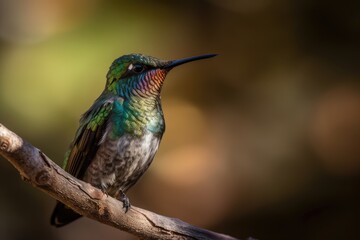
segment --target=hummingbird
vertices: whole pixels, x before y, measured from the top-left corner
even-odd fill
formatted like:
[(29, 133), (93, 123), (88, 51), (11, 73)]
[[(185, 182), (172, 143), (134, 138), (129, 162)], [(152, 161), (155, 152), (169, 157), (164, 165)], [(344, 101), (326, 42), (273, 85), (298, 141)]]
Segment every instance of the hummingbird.
[[(209, 54), (168, 61), (140, 54), (130, 54), (119, 57), (113, 61), (106, 76), (105, 89), (92, 105), (82, 116), (74, 138), (65, 156), (63, 167), (67, 172), (101, 190), (106, 194), (120, 200), (126, 213), (131, 206), (129, 199), (125, 194), (139, 179), (149, 167), (156, 153), (165, 130), (165, 122), (161, 104), (161, 90), (165, 79), (170, 70), (182, 64), (198, 60), (214, 57), (217, 54)], [(81, 215), (75, 212), (70, 208), (58, 201), (51, 217), (51, 224), (57, 227), (63, 226), (81, 217)]]

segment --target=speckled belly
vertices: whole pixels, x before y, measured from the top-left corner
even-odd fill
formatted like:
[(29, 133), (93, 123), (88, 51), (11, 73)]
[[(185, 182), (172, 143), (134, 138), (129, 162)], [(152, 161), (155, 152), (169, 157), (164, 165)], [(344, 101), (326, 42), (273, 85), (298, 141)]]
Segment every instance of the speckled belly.
[(126, 134), (116, 140), (111, 140), (110, 138), (106, 138), (101, 144), (94, 159), (93, 159), (85, 173), (83, 180), (101, 189), (110, 195), (116, 197), (118, 196), (120, 190), (126, 192), (130, 187), (136, 183), (139, 178), (143, 175), (151, 163), (160, 143), (160, 138), (154, 135), (150, 132), (147, 132), (144, 136), (138, 137)]

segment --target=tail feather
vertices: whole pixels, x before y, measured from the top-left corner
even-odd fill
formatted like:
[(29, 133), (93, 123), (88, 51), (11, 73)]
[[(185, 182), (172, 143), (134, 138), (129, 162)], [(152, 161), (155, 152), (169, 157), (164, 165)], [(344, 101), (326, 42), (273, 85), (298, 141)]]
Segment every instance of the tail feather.
[(51, 221), (50, 219), (51, 225), (52, 225), (56, 227), (61, 227), (68, 224), (77, 219), (81, 217), (81, 215), (75, 212), (71, 209), (62, 203), (61, 202), (57, 202), (57, 203), (51, 217)]

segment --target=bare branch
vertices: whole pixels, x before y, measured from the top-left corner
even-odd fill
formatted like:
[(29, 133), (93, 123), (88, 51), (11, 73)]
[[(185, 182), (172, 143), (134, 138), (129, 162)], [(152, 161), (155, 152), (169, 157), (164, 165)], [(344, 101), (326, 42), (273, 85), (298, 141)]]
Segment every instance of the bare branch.
[(70, 207), (75, 211), (82, 215), (103, 223), (133, 234), (141, 238), (148, 239), (237, 239), (232, 237), (196, 227), (177, 219), (165, 217), (140, 208), (132, 206), (129, 211), (125, 214), (122, 208), (122, 203), (113, 198), (102, 193), (99, 189), (95, 188), (89, 184), (75, 178), (66, 172), (52, 161), (42, 152), (2, 125), (0, 123), (0, 155), (9, 161), (19, 172), (23, 179)]

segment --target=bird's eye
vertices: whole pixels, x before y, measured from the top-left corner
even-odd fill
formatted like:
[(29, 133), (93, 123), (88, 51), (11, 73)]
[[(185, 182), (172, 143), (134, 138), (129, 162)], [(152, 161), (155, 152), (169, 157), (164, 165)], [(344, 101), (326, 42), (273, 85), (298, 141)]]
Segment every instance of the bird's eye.
[(128, 68), (130, 70), (135, 73), (140, 73), (144, 71), (145, 67), (143, 65), (139, 64), (130, 64)]

